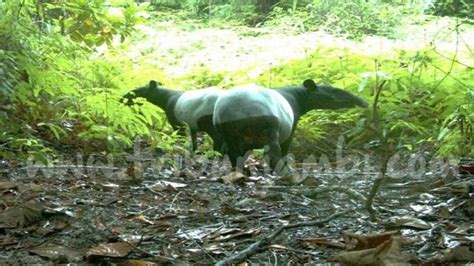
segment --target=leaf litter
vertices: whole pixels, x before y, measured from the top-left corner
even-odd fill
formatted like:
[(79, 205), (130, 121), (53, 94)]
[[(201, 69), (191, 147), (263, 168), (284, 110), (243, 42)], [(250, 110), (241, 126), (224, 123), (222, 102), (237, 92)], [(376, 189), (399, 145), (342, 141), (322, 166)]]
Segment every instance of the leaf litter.
[(254, 167), (251, 175), (232, 172), (205, 173), (201, 167), (190, 164), (185, 172), (170, 165), (164, 171), (156, 171), (150, 167), (143, 169), (143, 177), (138, 183), (133, 175), (117, 179), (115, 175), (76, 175), (64, 171), (54, 176), (54, 167), (48, 170), (50, 175), (46, 176), (40, 173), (30, 177), (23, 169), (13, 169), (0, 180), (2, 191), (0, 211), (0, 260), (21, 263), (131, 263), (151, 265), (155, 263), (194, 263), (223, 265), (242, 263), (318, 263), (337, 262), (355, 264), (416, 264), (468, 262), (473, 260), (472, 190), (457, 188), (473, 186), (472, 179), (431, 174), (410, 183), (408, 177), (387, 181), (376, 200), (379, 220), (371, 221), (364, 207), (364, 200), (373, 181), (373, 174), (348, 176), (343, 181), (334, 175), (312, 173), (312, 178), (321, 185), (279, 185), (275, 176), (263, 173), (261, 167)]

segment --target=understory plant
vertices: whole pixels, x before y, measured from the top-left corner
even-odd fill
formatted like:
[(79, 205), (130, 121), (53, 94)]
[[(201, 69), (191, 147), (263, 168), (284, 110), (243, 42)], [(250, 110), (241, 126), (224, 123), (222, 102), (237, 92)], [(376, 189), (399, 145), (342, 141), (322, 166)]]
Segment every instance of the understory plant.
[[(474, 120), (473, 109), (474, 82), (472, 69), (445, 56), (441, 56), (429, 47), (423, 50), (413, 51), (398, 51), (396, 56), (385, 56), (378, 58), (354, 53), (348, 50), (342, 52), (337, 49), (321, 49), (304, 60), (295, 60), (284, 66), (276, 67), (270, 70), (273, 80), (275, 86), (301, 83), (305, 79), (310, 77), (318, 81), (347, 89), (368, 99), (375, 93), (372, 89), (376, 80), (385, 82), (384, 88), (380, 96), (380, 115), (384, 127), (383, 132), (390, 140), (396, 149), (410, 151), (430, 150), (441, 156), (472, 156), (473, 142), (470, 134)], [(335, 135), (345, 135), (350, 144), (362, 148), (365, 144), (378, 142), (377, 137), (365, 132), (366, 116), (359, 109), (342, 112), (314, 111), (300, 121), (294, 140), (293, 151), (304, 158), (314, 153), (329, 153), (335, 149)], [(263, 84), (270, 73), (266, 72), (260, 78)]]
[[(111, 43), (114, 36), (127, 36), (144, 7), (138, 7), (133, 1), (115, 1), (116, 6), (113, 15), (109, 13), (111, 9), (106, 8), (101, 0), (97, 0), (89, 5), (83, 1), (55, 2), (34, 1), (30, 0), (18, 5), (12, 2), (0, 2), (0, 39), (5, 40), (0, 43), (0, 123), (2, 127), (0, 131), (0, 158), (21, 159), (31, 156), (43, 160), (49, 155), (70, 149), (91, 152), (103, 151), (108, 152), (120, 151), (127, 147), (131, 147), (136, 136), (148, 138), (157, 147), (170, 150), (174, 141), (172, 132), (166, 124), (161, 110), (148, 103), (131, 108), (125, 106), (119, 102), (121, 95), (137, 86), (141, 86), (143, 81), (151, 76), (158, 78), (163, 76), (160, 71), (144, 71), (125, 59), (104, 61), (94, 55), (95, 47), (104, 43)], [(83, 21), (80, 25), (68, 24), (71, 17)]]

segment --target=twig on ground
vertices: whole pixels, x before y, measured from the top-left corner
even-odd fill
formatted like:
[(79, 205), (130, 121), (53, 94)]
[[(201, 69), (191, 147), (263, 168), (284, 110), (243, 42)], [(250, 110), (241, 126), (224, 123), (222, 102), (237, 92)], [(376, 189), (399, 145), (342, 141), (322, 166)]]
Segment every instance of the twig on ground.
[(278, 229), (272, 233), (252, 244), (243, 250), (227, 258), (216, 263), (216, 265), (220, 266), (225, 265), (235, 264), (240, 262), (259, 252), (261, 250), (269, 246), (275, 238), (281, 234), (285, 230), (299, 227), (314, 226), (318, 226), (323, 225), (328, 222), (332, 220), (349, 212), (350, 211), (345, 211), (336, 213), (324, 219), (317, 220), (313, 221), (296, 223), (282, 226)]
[(169, 212), (171, 213), (175, 213), (178, 211), (174, 210), (173, 206), (178, 197), (182, 192), (183, 191), (181, 191), (177, 193), (170, 204), (169, 208)]
[(298, 187), (278, 186), (262, 186), (258, 188), (263, 188), (276, 191), (285, 190), (289, 190), (287, 189), (302, 191), (307, 191), (313, 193), (323, 193), (336, 191), (346, 193), (352, 198), (365, 202), (367, 199), (365, 196), (351, 188), (344, 186), (337, 186), (317, 187), (313, 188), (308, 186), (304, 187)]
[[(196, 239), (189, 235), (187, 231), (184, 229), (183, 229), (182, 234), (183, 234), (192, 242), (208, 257), (214, 262), (217, 260), (204, 248), (203, 248), (202, 244), (198, 243), (198, 241), (196, 241)], [(182, 219), (179, 219), (179, 224), (180, 228), (185, 228), (182, 222)], [(211, 233), (213, 233), (217, 232), (220, 228), (218, 229)]]
[[(376, 212), (373, 206), (373, 202), (376, 195), (381, 185), (386, 177), (387, 169), (390, 156), (393, 152), (389, 143), (388, 138), (384, 133), (383, 124), (380, 118), (380, 115), (378, 107), (381, 93), (387, 80), (383, 80), (379, 83), (378, 75), (375, 75), (375, 81), (374, 88), (375, 94), (373, 103), (372, 118), (371, 123), (367, 125), (367, 129), (371, 131), (376, 135), (380, 142), (380, 146), (382, 150), (380, 155), (381, 159), (381, 168), (378, 176), (374, 181), (366, 201), (365, 206), (370, 215), (371, 220), (376, 220), (376, 215), (375, 217)], [(377, 74), (379, 70), (379, 65), (376, 59), (375, 62), (375, 70)]]

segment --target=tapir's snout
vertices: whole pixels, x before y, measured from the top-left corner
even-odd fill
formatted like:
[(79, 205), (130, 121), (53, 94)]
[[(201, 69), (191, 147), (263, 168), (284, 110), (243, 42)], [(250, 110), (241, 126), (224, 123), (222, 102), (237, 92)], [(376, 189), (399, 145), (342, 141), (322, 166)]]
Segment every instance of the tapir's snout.
[(366, 101), (361, 98), (358, 97), (357, 101), (356, 102), (356, 106), (359, 106), (364, 108), (368, 108), (369, 106), (369, 105)]
[(319, 86), (314, 95), (316, 100), (315, 105), (316, 108), (327, 109), (332, 109), (351, 108), (359, 106), (365, 108), (369, 107), (369, 104), (365, 100), (358, 96), (357, 96), (350, 92), (342, 89), (333, 87), (329, 85), (323, 84)]
[(134, 104), (133, 100), (135, 97), (135, 95), (131, 92), (130, 92), (126, 94), (119, 99), (120, 103), (122, 103), (128, 106), (130, 106)]
[(341, 90), (337, 90), (338, 95), (337, 96), (333, 98), (335, 103), (338, 103), (333, 106), (329, 106), (333, 108), (331, 109), (347, 108), (351, 108), (359, 106), (360, 107), (364, 108), (368, 108), (369, 104), (363, 99), (349, 92)]

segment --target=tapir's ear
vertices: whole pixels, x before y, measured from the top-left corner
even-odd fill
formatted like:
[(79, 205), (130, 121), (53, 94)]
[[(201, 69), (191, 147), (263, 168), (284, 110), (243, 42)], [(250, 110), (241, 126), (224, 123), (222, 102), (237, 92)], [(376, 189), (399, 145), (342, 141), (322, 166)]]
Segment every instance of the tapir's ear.
[(317, 88), (316, 84), (315, 83), (312, 79), (308, 79), (304, 81), (303, 84), (304, 87), (310, 90), (316, 90)]
[(151, 80), (149, 84), (149, 89), (156, 89), (158, 86), (158, 84), (155, 80)]

